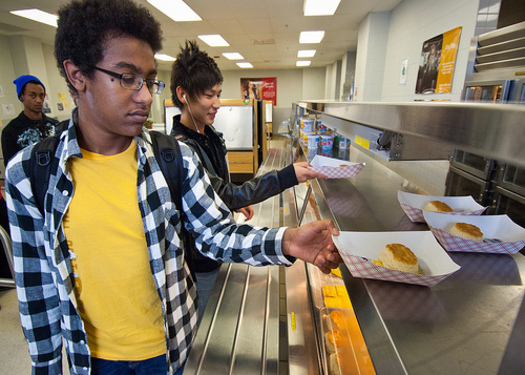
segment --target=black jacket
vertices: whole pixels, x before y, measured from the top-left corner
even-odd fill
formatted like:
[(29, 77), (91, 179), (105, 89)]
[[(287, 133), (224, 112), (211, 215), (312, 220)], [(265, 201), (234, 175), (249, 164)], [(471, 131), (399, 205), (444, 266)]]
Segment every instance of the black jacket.
[[(239, 186), (229, 182), (229, 174), (226, 159), (227, 150), (221, 133), (217, 132), (212, 126), (205, 126), (205, 135), (197, 133), (180, 123), (180, 115), (173, 117), (173, 127), (170, 134), (187, 145), (196, 153), (207, 172), (213, 188), (225, 203), (233, 211), (254, 204), (259, 203), (271, 197), (280, 193), (286, 189), (299, 184), (292, 164), (278, 171), (274, 170), (245, 182)], [(190, 252), (199, 260), (192, 265), (195, 272), (210, 272), (221, 264), (202, 256), (197, 250)]]
[(19, 151), (28, 146), (38, 142), (47, 137), (53, 135), (55, 131), (55, 127), (58, 123), (56, 119), (49, 118), (43, 114), (41, 120), (31, 120), (22, 111), (19, 116), (9, 122), (3, 130), (1, 138), (2, 152), (4, 159), (4, 164), (7, 166), (8, 161)]

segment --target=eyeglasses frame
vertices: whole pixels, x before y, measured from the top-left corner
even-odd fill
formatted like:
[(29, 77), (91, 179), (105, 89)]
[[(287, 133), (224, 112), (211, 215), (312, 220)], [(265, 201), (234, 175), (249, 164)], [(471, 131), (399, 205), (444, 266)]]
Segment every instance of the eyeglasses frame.
[[(132, 88), (124, 86), (122, 81), (124, 74), (130, 74), (136, 76), (136, 74), (126, 73), (120, 74), (97, 66), (93, 66), (93, 69), (97, 70), (120, 80), (120, 84), (123, 88), (131, 90), (138, 91), (141, 89), (145, 82), (149, 92), (153, 94), (161, 94), (165, 87), (165, 82), (155, 79), (145, 79), (139, 76), (141, 80), (140, 86), (136, 88)], [(148, 82), (156, 83), (159, 88), (156, 90), (150, 90)]]

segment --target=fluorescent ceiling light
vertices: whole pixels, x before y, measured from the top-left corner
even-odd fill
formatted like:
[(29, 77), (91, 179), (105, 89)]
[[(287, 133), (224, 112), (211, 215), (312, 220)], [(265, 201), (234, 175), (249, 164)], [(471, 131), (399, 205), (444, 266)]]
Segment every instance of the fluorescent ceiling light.
[(186, 21), (201, 21), (202, 19), (199, 15), (192, 10), (184, 1), (180, 0), (146, 0), (151, 4), (163, 13), (175, 21), (179, 22)]
[(225, 52), (227, 53), (222, 53), (223, 56), (230, 60), (241, 60), (245, 58), (240, 54), (236, 52)]
[(38, 9), (27, 9), (23, 10), (18, 10), (10, 11), (10, 13), (25, 18), (42, 23), (55, 27), (57, 27), (57, 22), (58, 16), (42, 11)]
[(170, 55), (157, 53), (157, 54), (154, 55), (155, 58), (162, 61), (174, 61), (177, 59), (171, 56)]
[(300, 36), (299, 43), (303, 44), (312, 43), (320, 43), (324, 37), (325, 31), (301, 31)]
[(297, 61), (296, 64), (297, 67), (310, 66), (311, 62), (312, 61)]
[(307, 58), (314, 57), (316, 50), (299, 50), (297, 56), (299, 58)]
[(340, 0), (305, 0), (304, 3), (303, 12), (304, 16), (329, 16), (334, 15), (338, 7)]
[(253, 65), (251, 63), (247, 62), (241, 62), (236, 64), (241, 68), (253, 68)]
[(220, 35), (216, 34), (214, 35), (199, 35), (198, 38), (205, 42), (207, 44), (212, 47), (222, 47), (229, 46), (229, 43), (225, 40)]

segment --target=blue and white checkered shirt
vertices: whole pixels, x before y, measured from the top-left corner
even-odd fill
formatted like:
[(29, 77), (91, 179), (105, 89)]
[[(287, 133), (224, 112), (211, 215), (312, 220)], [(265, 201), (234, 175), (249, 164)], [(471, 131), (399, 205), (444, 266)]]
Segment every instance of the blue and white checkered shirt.
[[(27, 340), (35, 374), (62, 374), (62, 341), (69, 357), (71, 374), (90, 374), (90, 354), (83, 322), (78, 312), (69, 250), (62, 226), (62, 220), (74, 193), (74, 187), (68, 167), (68, 159), (82, 156), (71, 120), (68, 131), (63, 132), (54, 157), (59, 161), (57, 173), (50, 176), (45, 202), (45, 214), (43, 218), (37, 207), (28, 176), (28, 163), (32, 147), (25, 148), (10, 161), (6, 174), (6, 190), (14, 257), (15, 273), (22, 327)], [(179, 236), (181, 220), (163, 175), (154, 157), (149, 134), (146, 130), (135, 139), (138, 146), (138, 165), (137, 188), (138, 200), (148, 247), (151, 269), (162, 304), (164, 318), (168, 358), (171, 371), (176, 371), (187, 358), (197, 328), (196, 290), (184, 257)], [(186, 174), (181, 187), (185, 227), (194, 234), (197, 247), (209, 257), (226, 262), (241, 262), (256, 266), (275, 264), (291, 265), (290, 259), (282, 254), (281, 245), (284, 228), (272, 229), (234, 224), (229, 210), (214, 192), (202, 167), (187, 146), (180, 144)]]

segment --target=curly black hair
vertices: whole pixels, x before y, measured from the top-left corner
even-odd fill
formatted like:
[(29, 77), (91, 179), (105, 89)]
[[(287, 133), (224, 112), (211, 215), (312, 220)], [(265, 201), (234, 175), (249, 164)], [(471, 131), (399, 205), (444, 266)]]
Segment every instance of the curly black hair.
[(171, 75), (171, 84), (170, 86), (173, 104), (182, 109), (183, 105), (178, 98), (176, 92), (176, 88), (180, 86), (189, 94), (190, 99), (195, 99), (217, 84), (223, 84), (223, 77), (215, 61), (205, 52), (201, 51), (195, 41), (186, 41), (185, 47), (181, 47), (181, 51), (178, 55), (172, 66)]
[(102, 59), (107, 40), (114, 37), (130, 36), (148, 42), (154, 53), (162, 49), (162, 33), (160, 25), (144, 6), (135, 4), (132, 0), (74, 0), (59, 9), (58, 27), (55, 38), (55, 55), (59, 71), (65, 78), (71, 91), (76, 94), (77, 90), (72, 86), (67, 77), (63, 64), (65, 60), (70, 60), (80, 69), (82, 73), (89, 77), (93, 74), (93, 67)]

